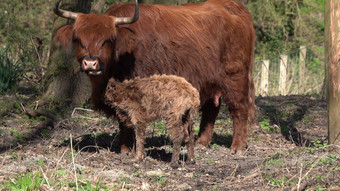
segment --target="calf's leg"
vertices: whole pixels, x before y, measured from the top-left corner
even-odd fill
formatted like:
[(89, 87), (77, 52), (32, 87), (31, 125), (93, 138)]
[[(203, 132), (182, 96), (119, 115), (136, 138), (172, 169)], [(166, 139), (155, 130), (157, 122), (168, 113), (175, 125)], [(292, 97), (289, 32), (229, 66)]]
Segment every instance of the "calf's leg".
[(170, 166), (175, 169), (176, 167), (177, 169), (179, 165), (178, 162), (179, 162), (180, 150), (181, 144), (184, 139), (184, 130), (182, 125), (178, 126), (176, 126), (180, 128), (173, 127), (169, 129), (170, 134), (173, 144), (173, 152), (171, 161)]
[(119, 141), (120, 149), (121, 153), (129, 153), (133, 147), (135, 140), (135, 133), (133, 128), (127, 126), (122, 123), (119, 124), (120, 132), (120, 137)]
[(144, 123), (143, 125), (139, 125), (135, 127), (136, 143), (136, 151), (134, 159), (136, 161), (140, 161), (144, 159), (144, 153), (145, 135), (146, 126)]
[(188, 156), (187, 157), (186, 164), (195, 164), (194, 153), (194, 135), (193, 126), (193, 122), (189, 122), (188, 132), (189, 134), (189, 139), (187, 143)]

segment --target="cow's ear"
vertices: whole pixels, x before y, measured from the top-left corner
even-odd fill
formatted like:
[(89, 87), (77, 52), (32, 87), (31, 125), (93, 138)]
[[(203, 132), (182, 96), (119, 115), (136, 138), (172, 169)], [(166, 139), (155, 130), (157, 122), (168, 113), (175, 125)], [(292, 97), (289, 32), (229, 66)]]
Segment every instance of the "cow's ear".
[(73, 30), (73, 26), (71, 25), (66, 25), (61, 27), (57, 30), (53, 40), (57, 43), (58, 46), (61, 46), (67, 50), (71, 50), (73, 46), (74, 39)]

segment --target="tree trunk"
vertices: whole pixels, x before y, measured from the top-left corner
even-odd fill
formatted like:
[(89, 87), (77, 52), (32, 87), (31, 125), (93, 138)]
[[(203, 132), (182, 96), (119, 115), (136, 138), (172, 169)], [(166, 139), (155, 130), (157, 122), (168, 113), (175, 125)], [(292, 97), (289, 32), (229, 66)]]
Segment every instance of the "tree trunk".
[[(68, 53), (62, 48), (56, 46), (52, 40), (51, 44), (50, 59), (47, 69), (47, 72), (45, 77), (44, 86), (46, 90), (41, 100), (42, 104), (52, 101), (70, 104), (72, 106), (77, 106), (81, 105), (89, 100), (91, 93), (91, 88), (90, 84), (89, 79), (86, 74), (80, 71), (80, 67), (75, 57), (75, 51)], [(92, 12), (97, 13), (101, 13), (102, 9), (105, 4), (105, 0), (63, 0), (60, 6), (61, 9), (84, 13)], [(58, 28), (64, 25), (68, 24), (72, 24), (72, 21), (62, 18), (56, 16), (55, 19), (53, 29), (53, 33), (52, 37), (54, 37), (54, 34)]]
[(325, 50), (326, 54), (325, 57), (326, 69), (327, 91), (328, 118), (329, 122), (328, 126), (329, 144), (335, 144), (340, 145), (340, 31), (339, 33), (340, 25), (340, 0), (326, 0), (325, 3)]

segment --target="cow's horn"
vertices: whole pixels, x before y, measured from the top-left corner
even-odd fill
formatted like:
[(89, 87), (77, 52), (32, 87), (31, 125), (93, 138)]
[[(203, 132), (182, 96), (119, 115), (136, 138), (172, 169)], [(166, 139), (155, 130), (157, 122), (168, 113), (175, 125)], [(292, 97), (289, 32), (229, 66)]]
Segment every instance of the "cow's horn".
[(61, 17), (75, 20), (77, 18), (78, 14), (79, 13), (76, 13), (68, 11), (62, 10), (58, 8), (59, 6), (59, 4), (61, 0), (57, 0), (59, 1), (55, 4), (55, 6), (53, 10), (55, 14)]
[(139, 18), (139, 13), (138, 0), (135, 0), (135, 12), (134, 16), (130, 17), (116, 17), (115, 19), (115, 23), (116, 25), (129, 24), (136, 22)]

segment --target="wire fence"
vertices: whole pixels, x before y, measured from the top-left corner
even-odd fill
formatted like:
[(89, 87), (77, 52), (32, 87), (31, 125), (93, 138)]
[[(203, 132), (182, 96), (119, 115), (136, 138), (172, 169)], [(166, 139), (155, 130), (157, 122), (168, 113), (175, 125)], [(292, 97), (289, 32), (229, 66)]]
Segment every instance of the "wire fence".
[(325, 73), (324, 49), (321, 43), (316, 45), (302, 46), (297, 50), (285, 55), (284, 54), (272, 59), (258, 61), (254, 63), (254, 79), (256, 90), (256, 95), (268, 96), (300, 94), (305, 95), (322, 93), (324, 87)]

